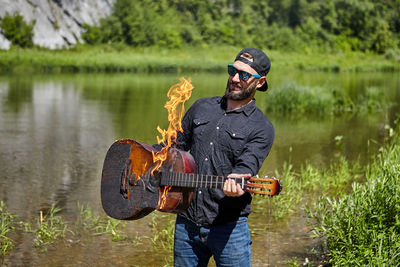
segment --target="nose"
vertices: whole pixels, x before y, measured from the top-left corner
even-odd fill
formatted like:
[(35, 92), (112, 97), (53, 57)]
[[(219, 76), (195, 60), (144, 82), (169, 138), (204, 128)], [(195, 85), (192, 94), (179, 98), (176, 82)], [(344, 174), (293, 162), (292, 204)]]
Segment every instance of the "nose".
[(232, 81), (236, 82), (240, 82), (240, 79), (238, 71), (237, 73), (234, 73), (236, 74), (232, 77)]

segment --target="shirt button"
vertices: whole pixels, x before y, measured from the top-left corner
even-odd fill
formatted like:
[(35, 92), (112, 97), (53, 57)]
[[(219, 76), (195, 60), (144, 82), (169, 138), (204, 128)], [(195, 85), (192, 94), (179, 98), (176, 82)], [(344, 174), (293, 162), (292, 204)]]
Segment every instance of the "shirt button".
[(208, 158), (205, 158), (205, 161), (208, 161)]
[(203, 192), (200, 191), (197, 193), (201, 194)]
[(210, 142), (210, 145), (213, 145), (213, 142)]
[(219, 127), (219, 126), (217, 126), (216, 128), (218, 131)]

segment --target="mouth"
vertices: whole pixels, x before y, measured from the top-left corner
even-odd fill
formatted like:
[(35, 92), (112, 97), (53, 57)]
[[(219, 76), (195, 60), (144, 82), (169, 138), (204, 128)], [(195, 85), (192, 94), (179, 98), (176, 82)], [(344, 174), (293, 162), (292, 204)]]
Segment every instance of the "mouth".
[(233, 91), (241, 91), (242, 89), (242, 87), (241, 86), (237, 84), (231, 83), (230, 85), (230, 89), (231, 93)]

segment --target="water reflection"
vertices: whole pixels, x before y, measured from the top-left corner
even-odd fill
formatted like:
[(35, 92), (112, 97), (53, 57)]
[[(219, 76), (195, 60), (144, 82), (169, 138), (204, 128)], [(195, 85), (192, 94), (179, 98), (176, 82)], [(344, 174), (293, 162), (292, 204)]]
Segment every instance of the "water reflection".
[[(166, 94), (169, 87), (178, 82), (179, 75), (160, 75), (129, 74), (107, 75), (92, 75), (6, 76), (0, 78), (0, 200), (4, 200), (10, 211), (19, 215), (19, 220), (33, 220), (41, 209), (47, 209), (54, 203), (63, 208), (63, 215), (72, 223), (78, 214), (77, 202), (88, 203), (98, 213), (102, 213), (99, 193), (101, 170), (106, 151), (115, 139), (127, 137), (149, 143), (156, 143), (157, 127), (167, 128), (167, 113), (163, 106), (167, 99)], [(271, 114), (267, 115), (276, 128), (276, 140), (269, 157), (262, 167), (261, 174), (272, 174), (275, 169), (280, 169), (284, 162), (290, 161), (297, 169), (307, 161), (319, 166), (329, 164), (340, 155), (365, 162), (374, 155), (386, 133), (384, 125), (393, 123), (397, 107), (387, 111), (374, 114), (316, 117), (284, 117)], [(385, 91), (385, 95), (398, 102), (400, 94), (399, 78), (393, 74), (338, 74), (282, 73), (271, 78), (271, 87), (290, 81), (313, 86), (338, 86), (357, 94), (368, 86), (377, 86)], [(71, 264), (84, 264), (110, 262), (122, 264), (117, 256), (124, 255), (132, 262), (140, 254), (155, 261), (154, 265), (163, 263), (164, 255), (153, 256), (150, 252), (133, 253), (129, 248), (117, 248), (104, 239), (99, 248), (103, 252), (100, 258), (94, 241), (84, 249), (78, 244), (62, 244), (57, 249), (69, 249), (77, 258)], [(56, 249), (48, 252), (47, 260), (32, 248), (32, 237), (19, 233), (15, 238), (16, 246), (9, 260), (11, 265), (61, 265), (70, 260), (61, 255)], [(226, 75), (197, 74), (192, 77), (195, 88), (186, 108), (198, 98), (223, 94), (226, 83)], [(283, 263), (294, 248), (301, 251), (301, 242), (290, 245), (295, 238), (303, 238), (305, 233), (302, 229), (304, 222), (295, 228), (302, 233), (296, 236), (277, 229), (270, 229), (275, 250), (271, 252), (275, 260), (282, 258)], [(265, 236), (256, 236), (254, 244), (254, 262), (262, 262), (265, 255)], [(139, 228), (142, 232), (149, 231), (147, 225), (149, 218), (129, 224), (135, 233)], [(265, 111), (264, 100), (268, 95), (258, 93), (257, 104)], [(335, 136), (343, 136), (343, 146), (339, 149), (335, 142)], [(93, 254), (86, 259), (82, 259), (84, 252)], [(286, 250), (281, 247), (288, 243)]]
[(3, 98), (4, 108), (6, 111), (18, 113), (23, 107), (24, 104), (30, 104), (32, 100), (32, 77), (25, 77), (22, 79), (14, 76), (9, 79), (8, 83), (5, 83), (0, 86), (4, 88), (0, 89), (7, 95)]

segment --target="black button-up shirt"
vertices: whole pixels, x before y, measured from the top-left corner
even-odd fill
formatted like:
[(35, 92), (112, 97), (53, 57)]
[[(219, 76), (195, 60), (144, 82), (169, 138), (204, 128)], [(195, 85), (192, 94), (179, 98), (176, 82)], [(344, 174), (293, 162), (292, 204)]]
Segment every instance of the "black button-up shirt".
[[(242, 108), (228, 112), (226, 110), (226, 97), (213, 97), (199, 99), (192, 105), (185, 115), (182, 122), (183, 133), (178, 132), (177, 144), (180, 149), (190, 151), (196, 161), (196, 172), (202, 174), (208, 174), (222, 176), (226, 176), (231, 173), (256, 175), (271, 148), (275, 135), (273, 126), (256, 105), (254, 100)], [(221, 189), (210, 189), (200, 188), (195, 190), (194, 198), (189, 208), (179, 215), (190, 220), (200, 226), (218, 225), (234, 221), (240, 216), (247, 216), (250, 212), (251, 195), (247, 192), (240, 197), (227, 197)]]

